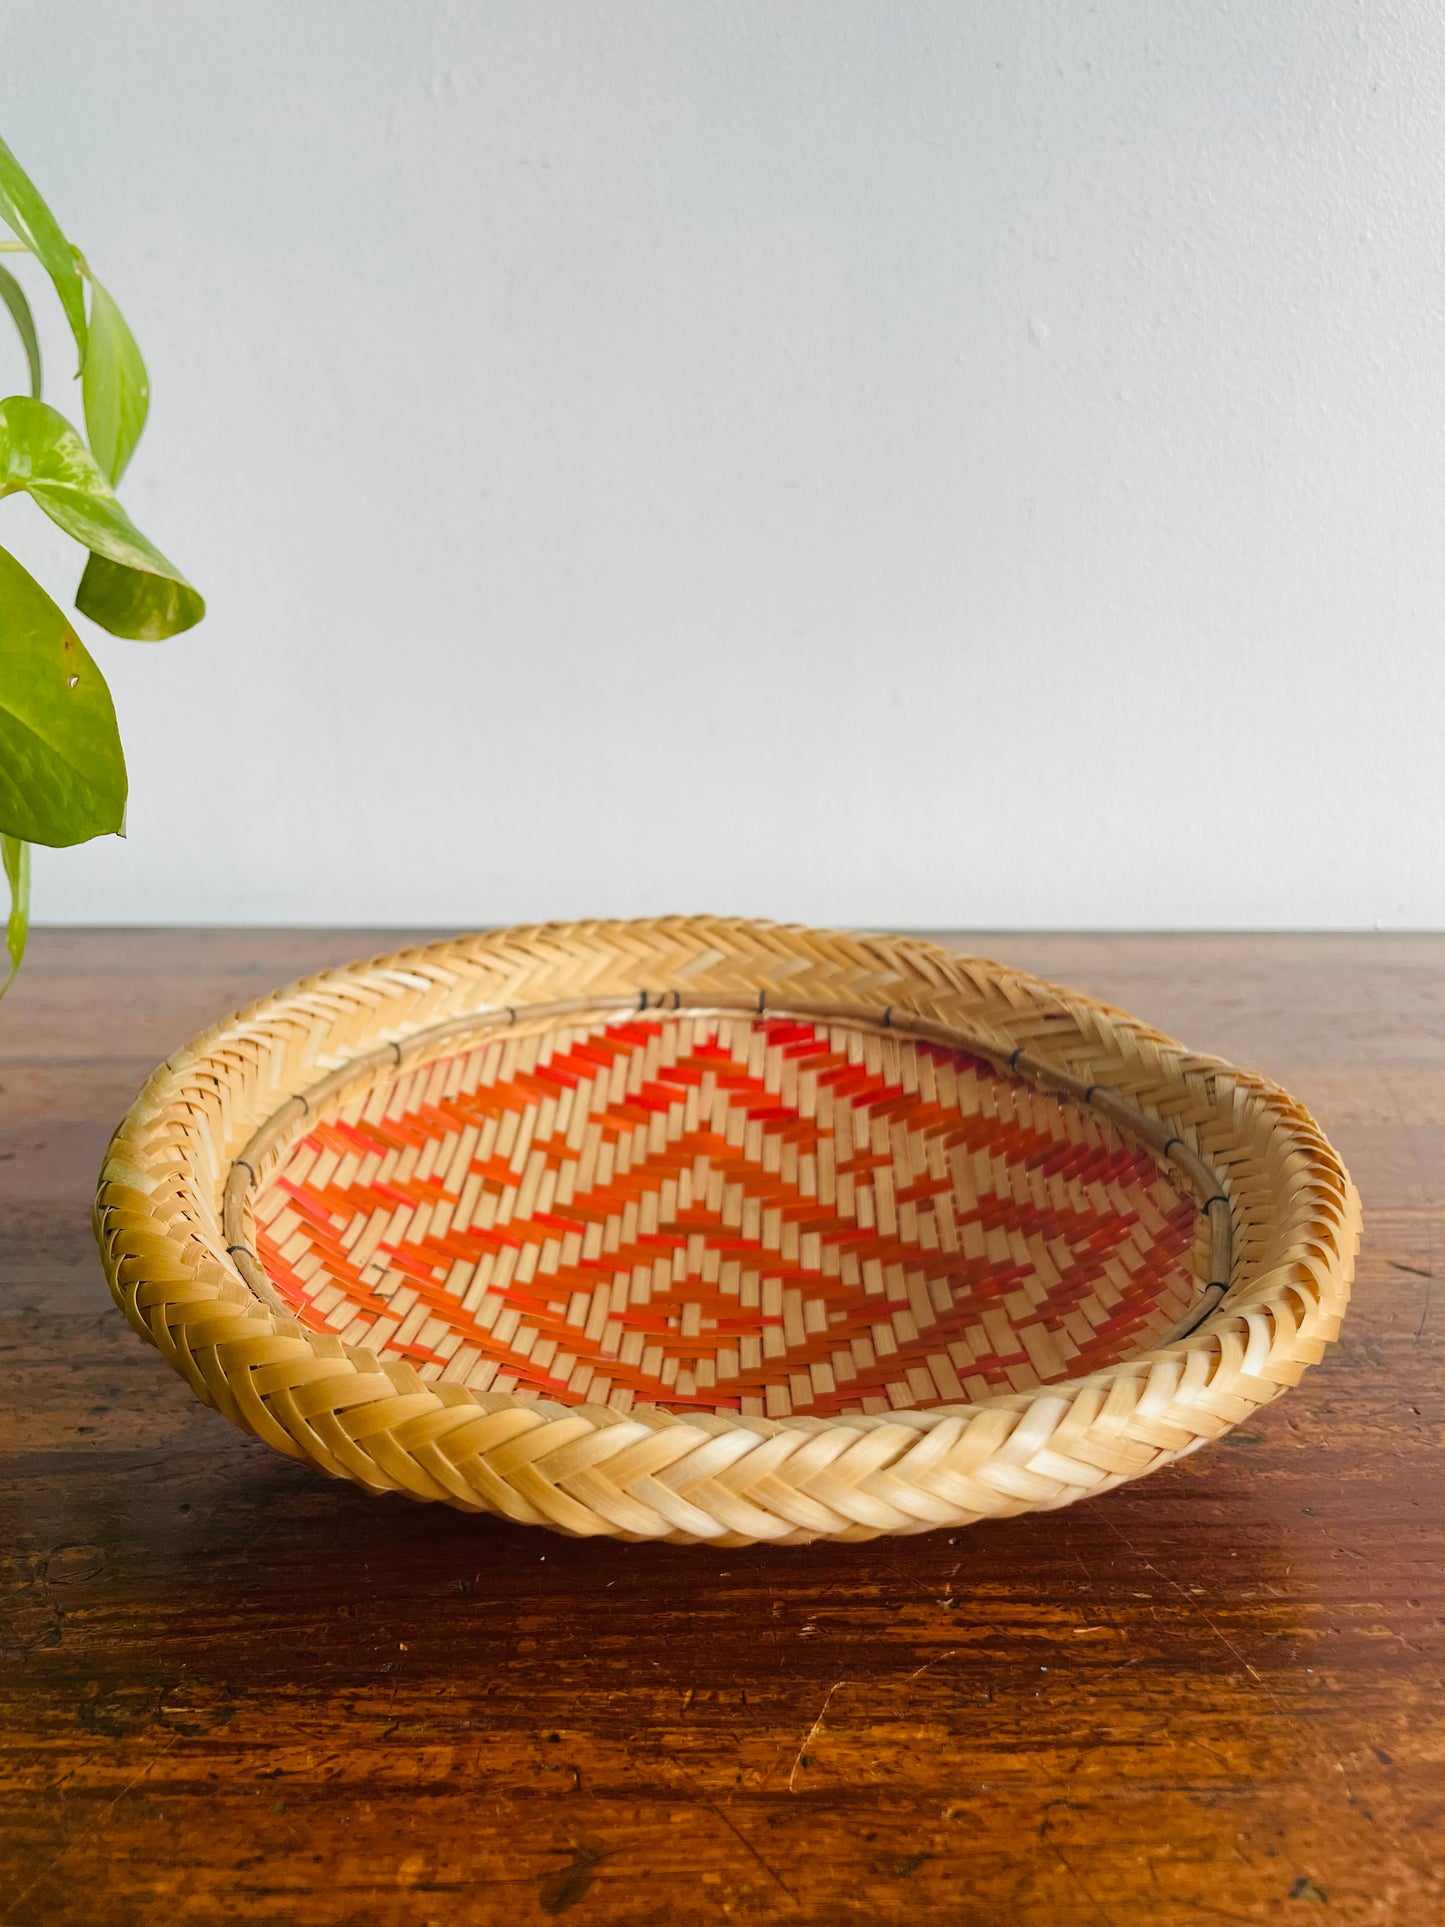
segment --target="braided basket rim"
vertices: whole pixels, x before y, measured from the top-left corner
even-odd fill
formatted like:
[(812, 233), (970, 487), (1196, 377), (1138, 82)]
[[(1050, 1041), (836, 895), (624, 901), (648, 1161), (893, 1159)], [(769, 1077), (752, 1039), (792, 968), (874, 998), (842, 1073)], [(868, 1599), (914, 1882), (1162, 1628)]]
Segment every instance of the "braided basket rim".
[[(376, 1492), (391, 1490), (574, 1533), (726, 1544), (872, 1538), (1058, 1506), (1156, 1469), (1224, 1432), (1298, 1379), (1335, 1337), (1348, 1298), (1360, 1223), (1358, 1197), (1341, 1161), (1307, 1110), (1272, 1080), (1189, 1050), (1125, 1012), (1015, 969), (916, 937), (871, 935), (735, 918), (676, 917), (524, 926), (429, 942), (308, 975), (213, 1024), (157, 1067), (116, 1130), (99, 1176), (94, 1222), (108, 1283), (120, 1309), (207, 1403), (284, 1453)], [(305, 1328), (274, 1300), (244, 1245), (226, 1237), (247, 1148), (294, 1105), (384, 1048), (388, 1069), (450, 1026), (525, 1019), (540, 1007), (714, 1009), (756, 997), (760, 1012), (832, 1012), (947, 1040), (1104, 1113), (1175, 1165), (1207, 1216), (1219, 1275), (1180, 1332), (1113, 1363), (1036, 1389), (877, 1415), (787, 1416), (560, 1403), (421, 1378), (410, 1364)]]

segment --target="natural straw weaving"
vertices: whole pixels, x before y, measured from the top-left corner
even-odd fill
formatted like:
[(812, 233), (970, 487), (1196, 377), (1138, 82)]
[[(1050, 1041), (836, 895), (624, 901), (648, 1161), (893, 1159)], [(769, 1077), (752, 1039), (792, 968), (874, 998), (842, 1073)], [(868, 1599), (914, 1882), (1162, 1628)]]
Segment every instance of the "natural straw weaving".
[(1264, 1080), (1194, 1055), (1126, 1016), (1027, 977), (923, 942), (711, 919), (525, 928), (447, 942), (314, 977), (219, 1024), (157, 1070), (118, 1132), (100, 1178), (96, 1228), (116, 1299), (206, 1400), (281, 1450), (361, 1483), (581, 1533), (731, 1543), (904, 1533), (1063, 1504), (1153, 1469), (1221, 1433), (1295, 1380), (1338, 1330), (1358, 1236), (1358, 1201), (1339, 1161), (1303, 1108)]

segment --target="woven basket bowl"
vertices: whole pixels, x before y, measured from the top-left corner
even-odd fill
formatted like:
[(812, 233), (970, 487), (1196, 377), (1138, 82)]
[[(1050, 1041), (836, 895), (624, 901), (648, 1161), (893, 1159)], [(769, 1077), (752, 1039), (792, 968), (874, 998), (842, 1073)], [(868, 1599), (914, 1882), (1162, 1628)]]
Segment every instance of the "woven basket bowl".
[(1297, 1380), (1337, 1334), (1358, 1238), (1358, 1198), (1339, 1160), (1305, 1109), (1270, 1082), (1186, 1050), (1126, 1015), (1011, 970), (921, 941), (727, 920), (681, 919), (527, 927), (438, 943), (312, 977), (221, 1022), (157, 1069), (117, 1132), (102, 1170), (94, 1221), (111, 1288), (128, 1318), (212, 1406), (277, 1449), (358, 1484), (578, 1534), (725, 1544), (906, 1534), (1063, 1505), (1152, 1471), (1218, 1436)]

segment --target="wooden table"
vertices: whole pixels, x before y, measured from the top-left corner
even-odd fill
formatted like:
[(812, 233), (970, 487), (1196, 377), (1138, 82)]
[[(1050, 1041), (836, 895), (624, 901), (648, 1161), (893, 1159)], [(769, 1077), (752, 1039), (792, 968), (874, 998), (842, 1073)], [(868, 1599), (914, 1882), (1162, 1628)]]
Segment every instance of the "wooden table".
[(383, 947), (378, 933), (42, 932), (0, 1025), (0, 1923), (481, 1923), (938, 1922), (953, 1927), (1192, 1927), (1221, 1922), (1436, 1926), (1445, 1919), (1445, 1351), (1445, 938), (991, 937), (978, 947), (1126, 1006), (1191, 1043), (1275, 1074), (1314, 1107), (1355, 1173), (1368, 1215), (1355, 1304), (1338, 1351), (1254, 1426), (1161, 1475), (1057, 1515), (863, 1546), (719, 1551), (578, 1541), (360, 1493), (279, 1458), (203, 1408), (109, 1306), (87, 1222), (105, 1135), (154, 1061), (217, 1014), (303, 970)]

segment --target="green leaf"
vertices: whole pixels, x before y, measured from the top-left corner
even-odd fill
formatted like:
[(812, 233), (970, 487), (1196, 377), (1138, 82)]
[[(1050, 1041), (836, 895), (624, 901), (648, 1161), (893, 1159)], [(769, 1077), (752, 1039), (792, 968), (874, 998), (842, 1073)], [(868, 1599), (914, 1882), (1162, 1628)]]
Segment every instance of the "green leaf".
[(66, 239), (49, 208), (7, 145), (0, 139), (0, 217), (39, 260), (51, 277), (75, 338), (83, 367), (88, 342), (83, 283), (75, 250)]
[(88, 342), (83, 367), (83, 394), (88, 443), (99, 464), (113, 484), (117, 484), (143, 431), (149, 406), (149, 386), (146, 368), (138, 347), (120, 311), (104, 287), (91, 275), (91, 299)]
[(22, 285), (7, 268), (0, 267), (0, 297), (9, 311), (23, 346), (27, 361), (31, 395), (37, 401), (41, 396), (42, 376), (40, 349), (32, 312)]
[(111, 697), (99, 670), (60, 609), (13, 556), (0, 549), (0, 834), (53, 846), (69, 845), (122, 829), (128, 781)]
[(204, 616), (204, 600), (179, 574), (169, 578), (148, 574), (94, 552), (88, 559), (75, 597), (78, 610), (113, 635), (140, 641), (163, 641), (196, 625)]
[(0, 495), (24, 489), (54, 522), (93, 552), (76, 597), (77, 608), (112, 633), (138, 640), (160, 640), (193, 626), (204, 614), (204, 600), (131, 522), (97, 462), (75, 429), (49, 405), (17, 396), (0, 401)]
[(7, 834), (0, 836), (0, 854), (10, 890), (10, 908), (6, 931), (6, 946), (10, 960), (9, 972), (0, 988), (0, 997), (8, 989), (18, 971), (25, 951), (29, 930), (30, 852), (28, 844)]

